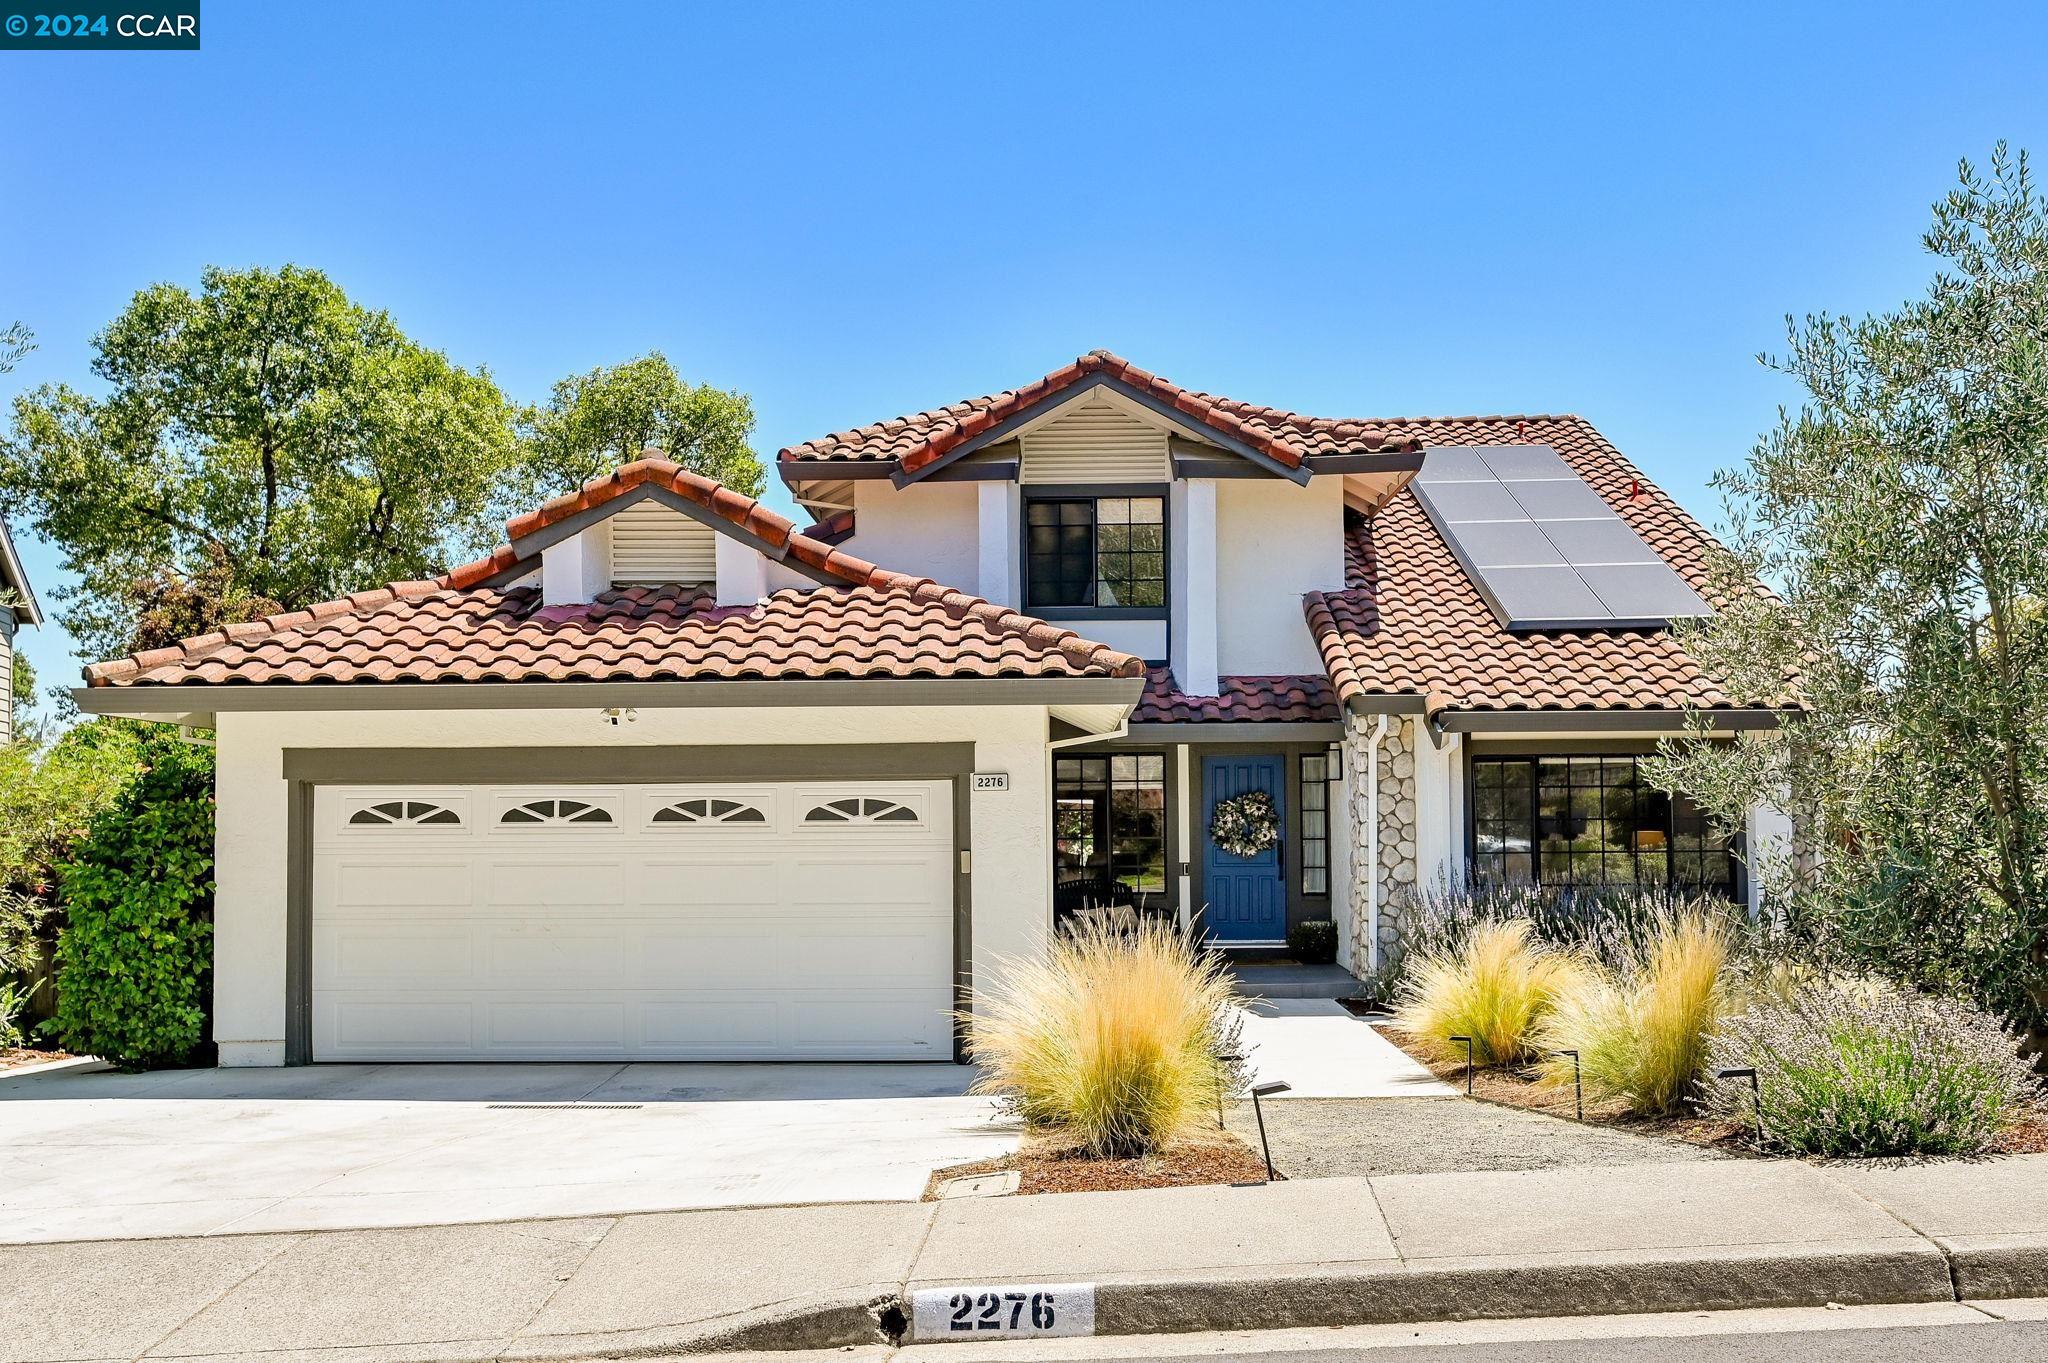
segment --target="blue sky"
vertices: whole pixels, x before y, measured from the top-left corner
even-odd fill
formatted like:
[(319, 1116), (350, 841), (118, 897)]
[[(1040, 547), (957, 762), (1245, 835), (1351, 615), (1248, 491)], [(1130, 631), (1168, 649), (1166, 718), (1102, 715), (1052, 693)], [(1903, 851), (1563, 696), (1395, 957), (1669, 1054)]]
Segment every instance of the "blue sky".
[[(0, 54), (0, 319), (28, 322), (42, 348), (0, 384), (0, 398), (48, 380), (89, 381), (90, 338), (147, 282), (196, 283), (202, 265), (316, 265), (423, 341), (534, 400), (559, 376), (660, 348), (693, 380), (741, 389), (755, 400), (758, 450), (1025, 381), (1099, 345), (1186, 385), (1324, 415), (1579, 411), (1702, 516), (1719, 514), (1707, 477), (1741, 457), (1792, 391), (1753, 360), (1780, 341), (1786, 312), (1881, 309), (1922, 288), (1931, 268), (1917, 241), (1960, 156), (1984, 159), (1998, 137), (2048, 152), (2048, 10), (2036, 5), (1629, 6), (1151, 5), (246, 4), (207, 0), (202, 53)], [(47, 683), (76, 675), (55, 627), (23, 641)], [(54, 549), (16, 531), (44, 598), (62, 579)]]

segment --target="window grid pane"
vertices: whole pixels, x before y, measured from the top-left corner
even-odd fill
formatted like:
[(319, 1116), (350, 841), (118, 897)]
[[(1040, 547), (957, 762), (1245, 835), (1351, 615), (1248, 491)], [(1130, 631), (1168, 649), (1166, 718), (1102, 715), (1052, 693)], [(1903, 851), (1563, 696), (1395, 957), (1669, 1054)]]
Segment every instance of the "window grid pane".
[(1299, 837), (1301, 845), (1301, 887), (1304, 894), (1323, 895), (1329, 892), (1328, 758), (1322, 754), (1302, 756), (1300, 767), (1300, 804)]
[(1474, 876), (1488, 882), (1522, 881), (1560, 889), (1638, 886), (1735, 896), (1735, 863), (1730, 842), (1688, 799), (1671, 797), (1644, 781), (1635, 756), (1559, 756), (1555, 757), (1474, 759), (1472, 770), (1472, 855)]

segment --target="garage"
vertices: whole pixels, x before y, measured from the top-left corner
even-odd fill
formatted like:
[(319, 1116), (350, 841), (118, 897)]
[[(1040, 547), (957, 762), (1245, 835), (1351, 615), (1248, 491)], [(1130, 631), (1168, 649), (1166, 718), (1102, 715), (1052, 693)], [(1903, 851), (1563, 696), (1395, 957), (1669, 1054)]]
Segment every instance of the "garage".
[(584, 1060), (952, 1060), (956, 937), (952, 784), (944, 780), (676, 784), (319, 786), (312, 811), (311, 1050), (315, 1061)]

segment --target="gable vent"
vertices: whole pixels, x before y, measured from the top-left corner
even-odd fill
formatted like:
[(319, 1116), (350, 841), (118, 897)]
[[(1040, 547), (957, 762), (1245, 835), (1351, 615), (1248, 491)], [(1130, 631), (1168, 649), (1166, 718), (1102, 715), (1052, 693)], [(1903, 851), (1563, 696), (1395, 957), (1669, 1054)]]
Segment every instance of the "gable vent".
[(626, 508), (611, 518), (612, 580), (616, 585), (709, 584), (716, 580), (715, 532), (709, 527), (651, 498)]
[(1150, 426), (1110, 405), (1089, 405), (1022, 435), (1021, 483), (1155, 483), (1169, 480), (1166, 432)]

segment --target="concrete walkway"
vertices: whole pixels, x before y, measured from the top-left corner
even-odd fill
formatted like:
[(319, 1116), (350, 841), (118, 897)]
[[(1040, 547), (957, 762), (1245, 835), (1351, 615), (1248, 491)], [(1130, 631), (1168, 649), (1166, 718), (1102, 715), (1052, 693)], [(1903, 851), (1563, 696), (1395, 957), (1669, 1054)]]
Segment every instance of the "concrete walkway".
[(1007, 1154), (1019, 1141), (1017, 1126), (996, 1120), (989, 1100), (964, 1095), (975, 1071), (955, 1065), (512, 1064), (504, 1065), (318, 1066), (292, 1069), (168, 1071), (136, 1075), (76, 1067), (0, 1079), (0, 1243), (452, 1223), (785, 1203), (914, 1201), (935, 1168)]
[(1282, 1079), (1292, 1086), (1291, 1098), (1336, 1098), (1451, 1097), (1455, 1091), (1339, 1003), (1324, 999), (1268, 999), (1253, 1003), (1240, 1010), (1244, 1015), (1242, 1038), (1248, 1061), (1258, 1080)]
[(1095, 1333), (1128, 1334), (1428, 1320), (2021, 1297), (2048, 1293), (2048, 1156), (1966, 1164), (1829, 1170), (1794, 1162), (1731, 1161), (1612, 1169), (1430, 1175), (914, 1204), (793, 1207), (430, 1228), (0, 1247), (0, 1358), (16, 1363), (143, 1358), (225, 1359), (267, 1352), (361, 1362), (586, 1357), (716, 1348), (810, 1348), (881, 1343), (889, 1309), (920, 1287), (1093, 1284)]

